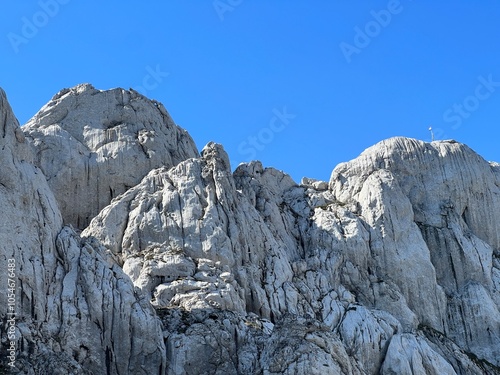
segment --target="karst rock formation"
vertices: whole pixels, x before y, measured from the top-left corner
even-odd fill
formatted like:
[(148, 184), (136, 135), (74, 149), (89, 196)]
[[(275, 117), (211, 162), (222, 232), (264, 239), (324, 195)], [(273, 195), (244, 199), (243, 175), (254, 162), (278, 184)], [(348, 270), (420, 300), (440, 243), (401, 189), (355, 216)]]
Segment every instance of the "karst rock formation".
[(16, 260), (16, 367), (9, 366), (7, 287), (0, 289), (0, 373), (37, 374), (177, 375), (214, 374), (319, 374), (420, 374), (500, 374), (500, 164), (486, 161), (467, 146), (450, 140), (429, 143), (401, 137), (387, 139), (364, 151), (358, 158), (335, 167), (328, 182), (305, 178), (298, 184), (283, 172), (254, 161), (240, 165), (233, 171), (222, 145), (209, 143), (199, 152), (189, 134), (175, 124), (163, 105), (132, 90), (117, 89), (102, 91), (86, 84), (60, 91), (24, 127), (20, 127), (3, 92), (0, 88), (0, 264), (0, 286), (8, 285), (7, 263)]

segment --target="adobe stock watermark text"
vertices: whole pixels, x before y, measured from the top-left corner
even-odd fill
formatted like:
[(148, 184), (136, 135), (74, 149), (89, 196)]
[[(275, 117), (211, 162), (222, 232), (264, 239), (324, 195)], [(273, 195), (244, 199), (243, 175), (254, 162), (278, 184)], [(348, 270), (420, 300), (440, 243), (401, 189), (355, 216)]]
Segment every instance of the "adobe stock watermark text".
[(380, 35), (382, 31), (388, 27), (396, 15), (400, 14), (404, 9), (404, 8), (400, 0), (389, 0), (385, 9), (378, 10), (372, 9), (370, 12), (371, 18), (363, 27), (355, 26), (354, 29), (354, 35), (352, 43), (342, 41), (339, 46), (348, 64), (351, 63), (354, 54), (358, 55), (366, 48), (370, 45), (372, 41)]
[(30, 17), (24, 16), (21, 19), (21, 26), (20, 33), (12, 32), (7, 33), (7, 37), (15, 53), (19, 53), (21, 45), (29, 43), (39, 32), (39, 30), (47, 26), (52, 19), (58, 15), (62, 5), (68, 4), (71, 0), (41, 0), (37, 3), (40, 9), (32, 14)]
[(7, 324), (6, 326), (8, 343), (7, 350), (8, 354), (7, 359), (8, 360), (7, 365), (12, 368), (15, 367), (17, 347), (16, 334), (16, 322), (17, 318), (16, 299), (17, 280), (16, 269), (16, 263), (15, 259), (8, 259), (7, 262), (7, 311)]
[(272, 109), (273, 115), (267, 127), (261, 129), (254, 135), (246, 137), (248, 138), (238, 145), (238, 153), (243, 156), (244, 156), (247, 161), (255, 159), (258, 152), (264, 150), (266, 146), (272, 142), (276, 134), (284, 130), (297, 115), (288, 112), (285, 105), (282, 110), (276, 108)]

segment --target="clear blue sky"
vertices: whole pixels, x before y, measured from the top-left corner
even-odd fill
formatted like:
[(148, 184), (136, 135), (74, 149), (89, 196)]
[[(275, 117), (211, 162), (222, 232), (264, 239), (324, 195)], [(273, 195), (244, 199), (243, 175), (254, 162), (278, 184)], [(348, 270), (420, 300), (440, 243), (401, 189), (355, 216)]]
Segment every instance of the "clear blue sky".
[(327, 180), (336, 163), (353, 159), (366, 148), (385, 138), (401, 135), (430, 141), (429, 124), (434, 127), (437, 139), (452, 138), (469, 145), (487, 159), (500, 161), (498, 146), (500, 125), (500, 2), (491, 0), (472, 1), (326, 1), (211, 0), (205, 1), (109, 1), (43, 0), (26, 2), (4, 2), (0, 16), (0, 86), (4, 88), (21, 123), (25, 122), (60, 89), (88, 82), (101, 89), (134, 87), (164, 104), (178, 124), (188, 130), (200, 149), (211, 140), (224, 144), (233, 164), (254, 159), (287, 172), (297, 181), (304, 176)]

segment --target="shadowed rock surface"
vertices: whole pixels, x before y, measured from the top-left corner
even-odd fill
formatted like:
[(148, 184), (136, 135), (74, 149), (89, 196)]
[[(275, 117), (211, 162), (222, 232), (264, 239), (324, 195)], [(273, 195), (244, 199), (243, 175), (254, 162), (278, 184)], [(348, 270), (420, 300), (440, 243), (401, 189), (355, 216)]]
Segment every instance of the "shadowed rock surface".
[[(103, 374), (500, 374), (500, 166), (487, 162), (466, 146), (453, 141), (425, 142), (404, 138), (391, 138), (366, 150), (358, 158), (335, 167), (329, 182), (304, 178), (299, 185), (283, 172), (253, 162), (240, 165), (233, 173), (223, 146), (211, 142), (198, 154), (189, 136), (174, 124), (161, 105), (126, 90), (97, 91), (87, 84), (57, 94), (25, 127), (26, 141), (2, 93), (0, 200), (6, 211), (0, 227), (2, 262), (15, 256), (18, 269), (18, 305), (22, 316), (18, 322), (18, 373), (49, 374), (58, 373)], [(148, 131), (177, 141), (161, 142), (161, 147), (138, 150), (135, 134), (146, 125)], [(82, 147), (83, 155), (61, 151), (73, 140)], [(6, 317), (6, 294), (0, 294), (0, 314)], [(112, 124), (114, 135), (103, 135), (102, 124)], [(103, 191), (89, 172), (106, 179)], [(80, 224), (81, 235), (62, 223)], [(5, 317), (2, 321), (2, 349), (6, 344)], [(122, 161), (135, 156), (142, 161), (129, 165)], [(97, 171), (113, 168), (114, 173), (103, 177)], [(103, 163), (89, 167), (93, 155)], [(150, 120), (158, 113), (163, 113), (163, 121)], [(137, 109), (129, 116), (127, 105)], [(83, 203), (91, 198), (91, 209)], [(94, 196), (84, 195), (91, 188)], [(84, 115), (97, 105), (98, 110)]]

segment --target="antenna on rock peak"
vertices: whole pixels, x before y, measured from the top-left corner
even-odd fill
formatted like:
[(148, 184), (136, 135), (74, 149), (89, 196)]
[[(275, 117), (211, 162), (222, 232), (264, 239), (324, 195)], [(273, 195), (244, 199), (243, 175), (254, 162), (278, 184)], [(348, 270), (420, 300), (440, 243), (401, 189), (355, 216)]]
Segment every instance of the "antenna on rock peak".
[(433, 142), (434, 140), (434, 135), (432, 127), (429, 127), (429, 130), (431, 134), (431, 138)]

